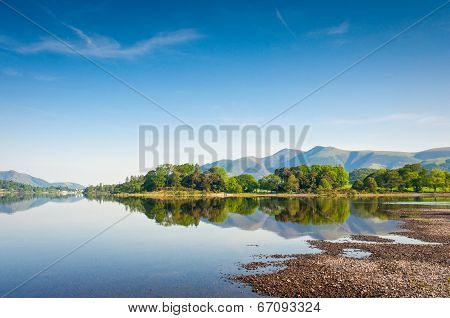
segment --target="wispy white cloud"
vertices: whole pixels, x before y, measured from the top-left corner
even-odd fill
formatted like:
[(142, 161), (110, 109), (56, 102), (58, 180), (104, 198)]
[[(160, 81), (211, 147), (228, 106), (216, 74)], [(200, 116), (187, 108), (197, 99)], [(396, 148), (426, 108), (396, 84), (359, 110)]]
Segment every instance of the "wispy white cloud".
[[(124, 46), (113, 38), (96, 34), (89, 34), (73, 26), (65, 25), (76, 34), (76, 39), (66, 40), (64, 41), (79, 53), (90, 57), (107, 58), (131, 58), (143, 55), (164, 47), (190, 42), (200, 38), (201, 36), (195, 29), (186, 29), (170, 32), (160, 33), (148, 39), (141, 41), (129, 46)], [(25, 54), (48, 52), (62, 54), (73, 55), (77, 53), (59, 41), (51, 37), (45, 37), (36, 42), (27, 44), (19, 43), (7, 37), (0, 36), (0, 45), (14, 51)]]
[(450, 121), (442, 116), (430, 115), (426, 114), (408, 113), (395, 113), (387, 115), (375, 117), (367, 117), (356, 119), (337, 119), (329, 121), (329, 124), (340, 125), (354, 125), (377, 124), (387, 123), (402, 122), (408, 122), (416, 124), (443, 125), (450, 126)]
[(349, 30), (350, 25), (349, 25), (348, 21), (345, 21), (343, 22), (337, 26), (334, 26), (329, 28), (325, 30), (326, 34), (331, 35), (338, 35), (347, 33)]
[(298, 38), (286, 21), (281, 12), (277, 9), (276, 10), (276, 16), (277, 18), (289, 33), (296, 39)]
[(348, 33), (350, 29), (350, 24), (348, 21), (344, 21), (338, 25), (312, 31), (307, 34), (310, 36), (331, 36), (342, 35)]
[(56, 76), (49, 75), (43, 74), (33, 74), (31, 77), (36, 80), (46, 82), (51, 82), (56, 81), (60, 79), (60, 77)]
[(70, 25), (66, 25), (66, 26), (77, 34), (79, 38), (85, 42), (87, 46), (91, 47), (95, 47), (96, 46), (91, 38), (87, 35), (81, 30), (75, 27)]
[(5, 75), (13, 77), (17, 77), (22, 76), (22, 73), (15, 69), (11, 68), (4, 68), (6, 69), (2, 69), (1, 72), (4, 76)]
[(47, 82), (54, 81), (60, 79), (60, 77), (55, 76), (47, 74), (33, 73), (27, 72), (23, 72), (13, 68), (6, 68), (0, 70), (0, 73), (7, 76), (13, 77), (30, 78), (39, 81), (43, 81)]
[(334, 39), (336, 40), (331, 40), (330, 43), (335, 46), (338, 47), (340, 47), (348, 43), (349, 43), (349, 41), (344, 39)]

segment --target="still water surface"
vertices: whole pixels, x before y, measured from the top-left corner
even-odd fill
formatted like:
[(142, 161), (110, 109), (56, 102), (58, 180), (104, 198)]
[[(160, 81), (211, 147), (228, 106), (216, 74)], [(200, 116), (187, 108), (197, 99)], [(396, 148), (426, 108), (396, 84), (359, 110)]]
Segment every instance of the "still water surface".
[[(398, 228), (398, 221), (389, 220), (386, 210), (402, 206), (380, 198), (360, 200), (341, 198), (317, 198), (313, 199), (295, 198), (232, 198), (220, 199), (161, 201), (146, 199), (129, 198), (102, 200), (89, 200), (83, 197), (0, 197), (0, 295), (5, 294), (71, 251), (72, 253), (8, 295), (8, 297), (256, 297), (247, 287), (231, 282), (226, 277), (231, 274), (241, 272), (239, 263), (251, 262), (256, 254), (299, 253), (314, 253), (319, 251), (310, 248), (306, 240), (315, 239), (337, 240), (355, 234), (387, 235)], [(124, 217), (125, 218), (91, 241), (74, 251), (78, 246)], [(423, 199), (395, 199), (395, 203), (403, 202), (420, 203)]]

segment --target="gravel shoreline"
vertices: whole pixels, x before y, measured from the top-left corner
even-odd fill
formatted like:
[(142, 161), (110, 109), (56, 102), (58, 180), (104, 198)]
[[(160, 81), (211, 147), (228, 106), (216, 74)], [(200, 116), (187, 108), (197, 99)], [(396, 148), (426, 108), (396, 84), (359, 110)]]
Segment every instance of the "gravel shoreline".
[[(320, 254), (310, 254), (290, 255), (287, 259), (280, 258), (275, 262), (256, 262), (242, 266), (249, 271), (270, 265), (283, 266), (281, 270), (275, 272), (234, 276), (234, 280), (251, 286), (254, 291), (260, 294), (277, 297), (450, 297), (450, 209), (417, 209), (391, 212), (393, 217), (404, 221), (400, 228), (405, 231), (395, 233), (396, 234), (423, 241), (432, 244), (402, 244), (394, 243), (390, 240), (374, 236), (354, 235), (349, 242), (309, 241), (312, 246), (324, 252)], [(355, 249), (372, 253), (367, 258), (352, 258), (342, 255), (345, 249)]]

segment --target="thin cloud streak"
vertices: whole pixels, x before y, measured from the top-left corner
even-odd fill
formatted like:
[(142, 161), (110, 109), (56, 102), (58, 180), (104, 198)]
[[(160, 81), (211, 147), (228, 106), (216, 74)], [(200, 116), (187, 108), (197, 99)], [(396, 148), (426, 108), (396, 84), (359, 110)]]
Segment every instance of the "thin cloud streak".
[[(95, 35), (89, 35), (74, 26), (65, 25), (76, 34), (77, 40), (71, 40), (65, 41), (77, 51), (86, 56), (101, 58), (132, 58), (143, 55), (164, 47), (191, 42), (202, 37), (195, 29), (184, 29), (173, 32), (160, 33), (146, 40), (140, 41), (128, 47), (124, 46), (114, 39), (106, 36), (94, 34)], [(29, 44), (22, 44), (1, 35), (0, 40), (0, 44), (11, 50), (24, 54), (31, 54), (47, 52), (60, 54), (75, 55), (74, 51), (55, 39), (50, 37), (46, 37), (36, 42)]]
[(40, 81), (48, 82), (55, 81), (61, 78), (61, 77), (45, 74), (32, 73), (26, 72), (22, 72), (18, 70), (11, 68), (8, 68), (0, 70), (0, 74), (5, 75), (11, 77), (18, 77), (27, 79), (30, 78), (35, 80)]
[(338, 25), (334, 26), (309, 32), (308, 35), (313, 37), (316, 36), (334, 36), (343, 35), (349, 32), (350, 28), (350, 24), (348, 21), (344, 21)]
[(32, 78), (38, 81), (49, 82), (51, 82), (56, 81), (61, 79), (61, 77), (49, 75), (41, 74), (34, 74), (33, 73)]
[(331, 35), (338, 35), (347, 33), (349, 30), (349, 23), (346, 21), (345, 21), (340, 24), (340, 25), (328, 28), (326, 31), (326, 34)]
[(290, 27), (279, 10), (277, 8), (276, 11), (276, 16), (277, 18), (289, 33), (296, 39), (297, 39), (297, 37), (296, 35)]
[(21, 75), (23, 74), (18, 71), (14, 69), (11, 68), (1, 69), (1, 74), (12, 77), (18, 77), (23, 76)]
[(411, 113), (399, 113), (395, 114), (390, 114), (385, 116), (356, 119), (339, 119), (330, 121), (329, 124), (334, 125), (355, 125), (376, 124), (381, 123), (404, 122), (408, 122), (416, 124), (442, 125), (446, 126), (450, 126), (450, 121), (446, 119), (441, 116), (430, 115)]

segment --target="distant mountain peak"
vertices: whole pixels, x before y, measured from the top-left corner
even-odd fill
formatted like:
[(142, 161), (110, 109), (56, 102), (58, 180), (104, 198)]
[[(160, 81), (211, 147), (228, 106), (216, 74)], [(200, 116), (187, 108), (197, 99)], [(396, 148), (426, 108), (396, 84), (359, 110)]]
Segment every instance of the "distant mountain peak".
[(341, 165), (349, 172), (361, 168), (396, 168), (401, 167), (407, 164), (423, 162), (426, 163), (431, 161), (438, 162), (444, 162), (450, 158), (450, 147), (436, 148), (418, 152), (373, 151), (371, 150), (345, 150), (330, 146), (316, 146), (305, 152), (300, 150), (285, 148), (278, 151), (272, 155), (255, 160), (254, 165), (250, 170), (248, 165), (249, 157), (237, 159), (230, 161), (223, 160), (204, 165), (201, 168), (205, 170), (216, 165), (222, 166), (232, 175), (236, 175), (244, 173), (249, 173), (258, 178), (273, 172), (276, 168), (297, 166), (301, 164), (314, 165)]
[(425, 152), (435, 152), (433, 151), (440, 152), (445, 152), (450, 151), (450, 147), (442, 147), (438, 148), (432, 148), (427, 150), (421, 151), (418, 153)]
[(70, 182), (63, 182), (51, 183), (39, 178), (37, 178), (27, 174), (18, 172), (14, 170), (10, 170), (6, 171), (0, 171), (0, 180), (12, 181), (15, 182), (32, 186), (44, 188), (55, 187), (65, 187), (74, 190), (81, 190), (85, 188), (85, 187), (79, 184)]

